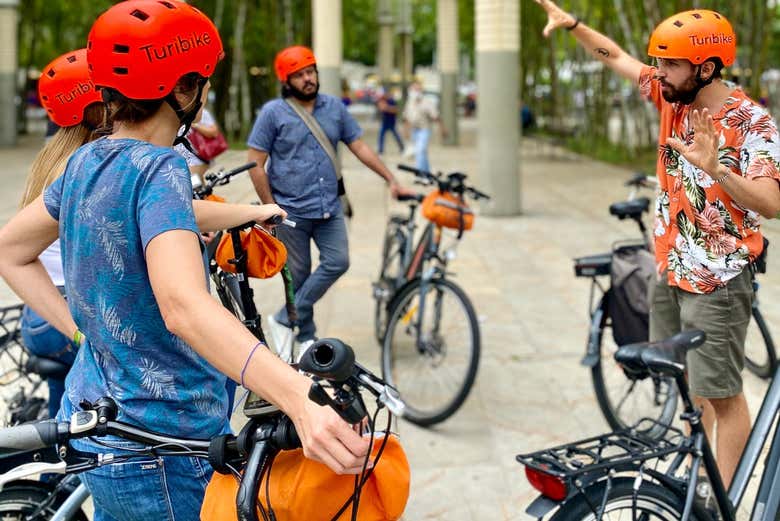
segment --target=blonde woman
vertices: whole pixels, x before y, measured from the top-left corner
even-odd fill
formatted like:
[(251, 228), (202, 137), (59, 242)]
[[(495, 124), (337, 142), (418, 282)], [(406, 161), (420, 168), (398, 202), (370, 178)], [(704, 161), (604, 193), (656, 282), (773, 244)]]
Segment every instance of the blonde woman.
[[(31, 169), (20, 206), (24, 208), (41, 195), (44, 190), (62, 174), (72, 153), (98, 136), (97, 129), (103, 125), (105, 112), (101, 97), (89, 78), (85, 48), (61, 55), (45, 67), (38, 84), (39, 98), (50, 119), (60, 127), (36, 157)], [(22, 314), (21, 333), (26, 346), (34, 354), (57, 360), (69, 366), (73, 364), (78, 344), (61, 333), (28, 306), (24, 306)], [(38, 257), (55, 285), (64, 295), (64, 279), (59, 240), (57, 240)], [(49, 414), (52, 418), (56, 416), (64, 389), (64, 378), (50, 377), (47, 381), (49, 389)]]

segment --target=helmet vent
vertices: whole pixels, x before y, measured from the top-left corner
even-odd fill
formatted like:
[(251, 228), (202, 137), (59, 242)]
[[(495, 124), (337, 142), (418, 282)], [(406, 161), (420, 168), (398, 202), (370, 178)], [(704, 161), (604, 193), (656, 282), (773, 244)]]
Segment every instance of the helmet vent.
[(75, 55), (71, 55), (66, 58), (68, 62), (69, 63), (73, 63), (77, 61), (77, 59)]
[(113, 49), (115, 53), (126, 54), (130, 52), (129, 46), (118, 44), (114, 44), (114, 48)]
[(668, 46), (664, 45), (658, 45), (658, 47), (660, 50), (664, 50), (664, 51), (668, 49)]
[(43, 94), (42, 98), (44, 101), (48, 101), (48, 96), (44, 95)]
[(170, 9), (175, 9), (175, 6), (172, 4), (166, 1), (160, 1), (159, 3), (166, 7)]
[(123, 67), (114, 67), (113, 70), (114, 73), (118, 75), (127, 75), (129, 72), (127, 68)]
[(51, 78), (53, 78), (54, 77), (56, 73), (55, 73), (54, 69), (50, 69), (47, 71), (47, 75)]
[(674, 25), (679, 28), (683, 26), (684, 24), (680, 21), (678, 20), (674, 22)]
[(702, 17), (703, 16), (699, 13), (693, 13), (692, 16), (697, 19), (701, 19)]
[(142, 21), (146, 21), (149, 17), (149, 15), (144, 12), (137, 9), (132, 12), (131, 11), (131, 16), (135, 17)]

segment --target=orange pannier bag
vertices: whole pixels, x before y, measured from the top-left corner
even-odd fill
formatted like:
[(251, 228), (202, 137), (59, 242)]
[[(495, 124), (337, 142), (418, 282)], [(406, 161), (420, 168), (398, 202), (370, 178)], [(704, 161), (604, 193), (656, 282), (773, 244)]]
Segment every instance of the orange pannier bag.
[[(324, 465), (304, 457), (302, 449), (279, 452), (273, 462), (270, 475), (270, 503), (277, 521), (330, 521), (354, 493), (355, 475), (337, 475)], [(391, 435), (379, 461), (362, 489), (357, 517), (358, 521), (394, 521), (400, 519), (408, 500), (410, 485), (410, 468), (402, 446), (395, 435)], [(201, 513), (201, 521), (237, 521), (236, 498), (239, 483), (233, 475), (224, 475), (215, 472), (206, 490)], [(259, 489), (259, 500), (267, 511), (265, 488), (267, 478), (264, 477)], [(383, 438), (376, 438), (372, 449), (371, 462), (375, 458)], [(338, 521), (349, 521), (352, 512), (351, 505), (339, 516)]]
[[(242, 246), (247, 253), (247, 272), (250, 277), (261, 278), (268, 278), (272, 277), (281, 271), (287, 261), (287, 251), (283, 243), (269, 233), (257, 227), (253, 227), (249, 232), (240, 231)], [(224, 233), (216, 250), (215, 259), (220, 268), (227, 272), (236, 273), (235, 266), (228, 261), (235, 257), (230, 233)]]
[(425, 218), (440, 226), (460, 230), (469, 230), (473, 227), (474, 216), (473, 212), (462, 198), (454, 194), (447, 192), (441, 192), (437, 190), (428, 194), (424, 199), (422, 203), (422, 213)]

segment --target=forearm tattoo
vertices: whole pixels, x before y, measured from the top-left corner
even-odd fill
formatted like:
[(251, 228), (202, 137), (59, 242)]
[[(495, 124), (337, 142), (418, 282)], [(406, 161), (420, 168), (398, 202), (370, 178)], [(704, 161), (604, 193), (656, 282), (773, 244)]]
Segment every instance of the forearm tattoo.
[(595, 51), (599, 55), (604, 58), (608, 58), (610, 57), (610, 53), (607, 49), (603, 48), (596, 48)]

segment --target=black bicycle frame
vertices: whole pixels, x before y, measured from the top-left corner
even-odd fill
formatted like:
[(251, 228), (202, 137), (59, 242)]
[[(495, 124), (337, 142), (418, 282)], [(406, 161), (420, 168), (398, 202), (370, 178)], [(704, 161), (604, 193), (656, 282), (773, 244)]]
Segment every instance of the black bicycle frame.
[[(730, 486), (728, 494), (729, 498), (734, 505), (738, 506), (742, 500), (747, 487), (773, 425), (777, 424), (777, 417), (780, 406), (780, 367), (775, 374), (765, 396)], [(774, 521), (780, 511), (780, 430), (776, 429), (766, 461), (755, 503), (750, 519), (756, 521)]]

